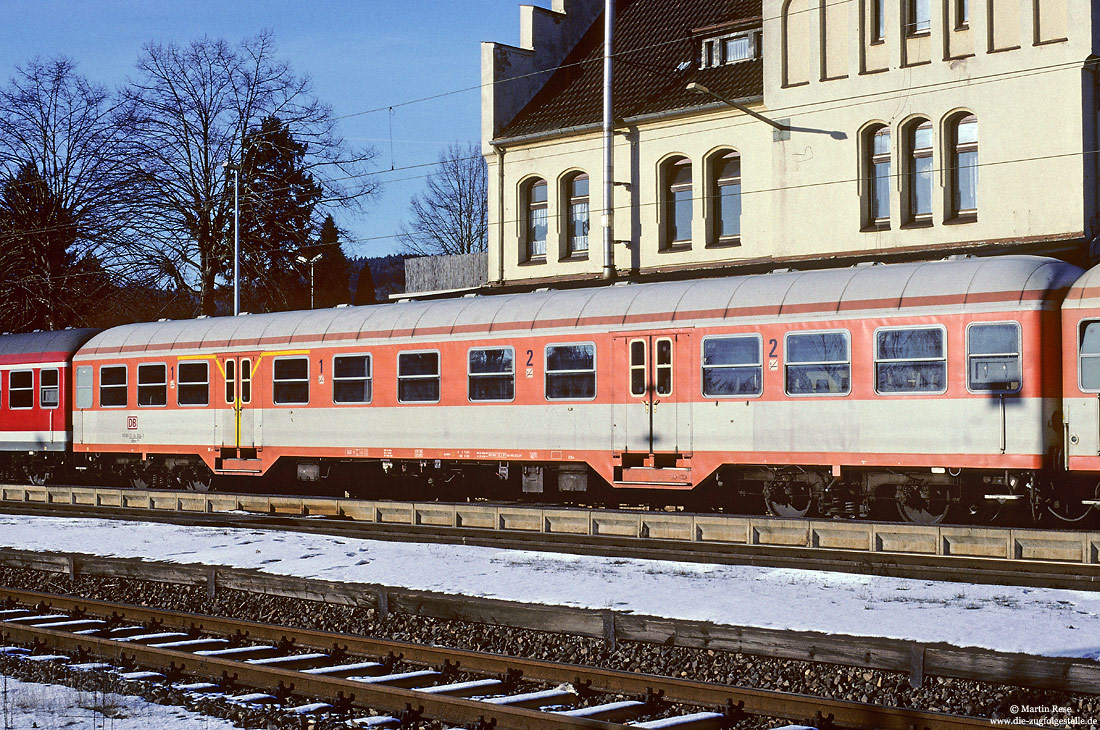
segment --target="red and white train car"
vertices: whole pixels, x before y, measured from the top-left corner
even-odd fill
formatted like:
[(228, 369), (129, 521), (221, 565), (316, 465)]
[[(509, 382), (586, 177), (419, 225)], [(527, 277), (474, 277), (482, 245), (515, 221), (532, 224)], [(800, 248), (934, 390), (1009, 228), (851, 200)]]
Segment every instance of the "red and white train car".
[[(1063, 397), (1063, 417), (1064, 469), (1079, 477), (1077, 494), (1063, 501), (1069, 515), (1078, 503), (1074, 496), (1086, 496), (1085, 504), (1097, 505), (1100, 493), (1096, 478), (1100, 471), (1100, 267), (1089, 270), (1077, 280), (1066, 296), (1062, 309)], [(1083, 517), (1084, 513), (1079, 510), (1075, 513)]]
[(72, 329), (55, 332), (42, 332), (0, 335), (0, 470), (12, 477), (29, 479), (32, 483), (43, 484), (51, 476), (58, 461), (42, 457), (48, 453), (64, 453), (70, 449), (72, 438), (71, 405), (71, 360), (78, 348), (99, 331), (94, 329)]
[(875, 504), (895, 505), (907, 520), (941, 520), (949, 505), (1022, 489), (1056, 460), (1062, 433), (1053, 419), (1060, 406), (1059, 313), (1062, 298), (1082, 270), (1051, 259), (1015, 256), (746, 276), (132, 325), (105, 330), (76, 355), (75, 451), (115, 453), (144, 482), (171, 475), (197, 487), (208, 483), (210, 473), (263, 474), (278, 462), (296, 464), (298, 478), (314, 481), (337, 462), (361, 461), (406, 471), (487, 468), (531, 491), (575, 492), (598, 486), (654, 490), (687, 490), (702, 486), (713, 496), (760, 494), (776, 515), (805, 515), (814, 505), (834, 514), (864, 514)]

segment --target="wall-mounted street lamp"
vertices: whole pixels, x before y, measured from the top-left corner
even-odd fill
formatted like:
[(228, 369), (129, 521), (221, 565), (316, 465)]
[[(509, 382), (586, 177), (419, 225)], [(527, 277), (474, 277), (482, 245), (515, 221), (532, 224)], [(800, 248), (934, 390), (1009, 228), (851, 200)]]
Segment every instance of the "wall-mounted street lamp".
[(314, 309), (314, 265), (322, 258), (323, 254), (319, 253), (308, 259), (304, 256), (299, 255), (295, 258), (300, 264), (309, 264), (310, 294), (310, 309)]
[(773, 134), (773, 141), (789, 140), (790, 128), (789, 124), (773, 120), (749, 108), (738, 101), (729, 99), (712, 91), (705, 86), (696, 82), (691, 82), (686, 85), (686, 90), (703, 95), (709, 96), (771, 126), (776, 130)]

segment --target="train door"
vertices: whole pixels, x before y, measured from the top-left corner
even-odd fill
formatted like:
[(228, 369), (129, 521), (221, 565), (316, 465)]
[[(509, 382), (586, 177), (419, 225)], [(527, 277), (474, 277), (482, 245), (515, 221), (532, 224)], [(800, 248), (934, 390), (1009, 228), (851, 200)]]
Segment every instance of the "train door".
[(689, 407), (690, 343), (690, 333), (681, 331), (628, 335), (615, 338), (615, 394), (615, 447), (618, 451), (655, 455), (679, 455), (690, 452), (690, 418), (685, 409)]
[(240, 354), (220, 358), (224, 389), (219, 395), (222, 401), (219, 443), (224, 458), (256, 459), (256, 451), (259, 445), (260, 410), (255, 399), (256, 394), (255, 379), (259, 358), (258, 354)]

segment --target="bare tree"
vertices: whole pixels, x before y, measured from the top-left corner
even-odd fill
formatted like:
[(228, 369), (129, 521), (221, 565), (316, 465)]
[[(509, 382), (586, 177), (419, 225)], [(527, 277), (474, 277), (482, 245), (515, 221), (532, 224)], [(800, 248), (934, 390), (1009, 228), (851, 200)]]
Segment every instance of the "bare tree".
[[(116, 116), (111, 93), (76, 73), (74, 61), (63, 57), (51, 60), (36, 59), (16, 69), (15, 75), (0, 90), (0, 177), (36, 188), (32, 196), (29, 190), (25, 198), (47, 200), (67, 223), (64, 231), (52, 231), (55, 241), (60, 232), (65, 235), (64, 248), (79, 257), (93, 256), (107, 266), (125, 264), (125, 247), (117, 245), (125, 238), (129, 223), (129, 211), (133, 209), (124, 177), (125, 136)], [(19, 193), (9, 189), (10, 197)], [(28, 179), (28, 169), (35, 171)]]
[(225, 41), (203, 38), (186, 46), (147, 44), (138, 63), (138, 77), (124, 90), (125, 128), (132, 141), (131, 174), (142, 195), (139, 229), (148, 246), (145, 260), (163, 280), (178, 291), (191, 291), (205, 314), (216, 314), (218, 288), (231, 274), (233, 198), (231, 180), (223, 166), (228, 161), (239, 165), (249, 130), (260, 126), (262, 118), (276, 115), (296, 141), (306, 146), (302, 167), (321, 187), (323, 195), (314, 212), (321, 217), (331, 208), (356, 206), (376, 192), (376, 183), (365, 167), (375, 157), (372, 150), (350, 150), (337, 133), (333, 110), (313, 97), (309, 78), (295, 75), (287, 64), (275, 58), (274, 37), (266, 31), (233, 47)]
[(459, 254), (485, 250), (487, 246), (487, 194), (487, 166), (478, 146), (472, 143), (454, 143), (440, 154), (438, 168), (428, 178), (427, 191), (414, 196), (410, 205), (411, 222), (402, 227), (399, 238), (403, 251), (415, 255)]

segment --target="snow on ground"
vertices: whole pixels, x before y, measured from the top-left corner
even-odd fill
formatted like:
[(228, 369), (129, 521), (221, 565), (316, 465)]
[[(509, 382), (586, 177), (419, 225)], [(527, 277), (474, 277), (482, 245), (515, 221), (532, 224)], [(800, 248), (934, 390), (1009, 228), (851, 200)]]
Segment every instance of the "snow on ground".
[(106, 693), (81, 691), (58, 685), (29, 683), (3, 677), (0, 681), (0, 728), (55, 730), (81, 728), (92, 728), (108, 730), (232, 730), (235, 726), (229, 721), (200, 715), (178, 707), (169, 707), (146, 702), (140, 698)]
[(162, 561), (254, 568), (271, 573), (533, 603), (561, 605), (735, 625), (895, 638), (1051, 656), (1083, 657), (1100, 660), (1100, 592), (964, 584), (814, 571), (581, 556), (464, 546), (376, 541), (274, 531), (68, 518), (0, 515), (0, 548), (81, 553)]

